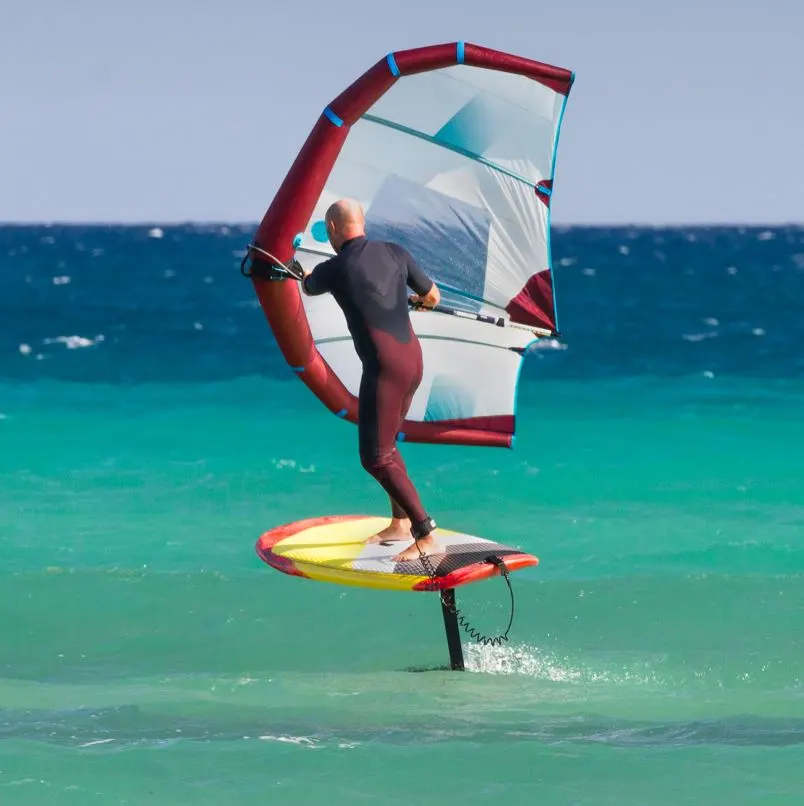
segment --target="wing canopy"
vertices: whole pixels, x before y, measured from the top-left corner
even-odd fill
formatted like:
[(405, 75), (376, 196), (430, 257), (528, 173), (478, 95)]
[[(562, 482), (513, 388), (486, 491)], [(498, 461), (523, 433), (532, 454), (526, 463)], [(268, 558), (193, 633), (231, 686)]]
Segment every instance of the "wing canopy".
[[(557, 321), (550, 250), (550, 206), (557, 144), (566, 101), (575, 76), (570, 71), (470, 44), (452, 43), (393, 53), (376, 63), (324, 110), (261, 223), (255, 243), (284, 261), (293, 256), (307, 269), (332, 255), (323, 220), (326, 209), (338, 198), (351, 197), (363, 203), (368, 237), (401, 243), (441, 288), (443, 306), (462, 315), (414, 311), (412, 321), (423, 347), (425, 374), (399, 438), (414, 441), (511, 446), (514, 433), (518, 377), (527, 347), (541, 335), (556, 333)], [(301, 296), (296, 283), (255, 279), (256, 290), (285, 357), (330, 410), (354, 422), (361, 368), (339, 307), (330, 296)], [(501, 327), (472, 317), (478, 315), (503, 321)]]

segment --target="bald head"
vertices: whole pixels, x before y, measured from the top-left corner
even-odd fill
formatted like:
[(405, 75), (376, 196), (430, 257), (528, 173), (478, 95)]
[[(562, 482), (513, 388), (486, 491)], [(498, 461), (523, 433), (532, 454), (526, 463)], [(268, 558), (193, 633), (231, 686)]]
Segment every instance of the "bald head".
[(331, 243), (336, 252), (340, 250), (343, 243), (352, 238), (365, 235), (365, 217), (361, 206), (357, 201), (350, 199), (340, 199), (331, 205), (326, 212), (325, 219), (328, 235)]

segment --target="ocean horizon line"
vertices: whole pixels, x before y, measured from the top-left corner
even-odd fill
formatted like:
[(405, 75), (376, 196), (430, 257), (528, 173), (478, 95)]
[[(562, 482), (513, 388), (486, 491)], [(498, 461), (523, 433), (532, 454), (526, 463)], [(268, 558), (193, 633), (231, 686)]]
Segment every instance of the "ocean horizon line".
[[(260, 220), (215, 219), (188, 218), (186, 219), (158, 219), (104, 220), (96, 219), (76, 220), (62, 219), (20, 220), (0, 220), (0, 228), (48, 228), (52, 227), (71, 228), (179, 228), (186, 227), (254, 229), (259, 228)], [(734, 229), (738, 228), (747, 230), (804, 228), (804, 218), (800, 221), (759, 221), (749, 222), (737, 220), (690, 221), (644, 222), (637, 221), (605, 222), (552, 222), (551, 227), (554, 231), (587, 230), (615, 230), (638, 229), (647, 230)]]

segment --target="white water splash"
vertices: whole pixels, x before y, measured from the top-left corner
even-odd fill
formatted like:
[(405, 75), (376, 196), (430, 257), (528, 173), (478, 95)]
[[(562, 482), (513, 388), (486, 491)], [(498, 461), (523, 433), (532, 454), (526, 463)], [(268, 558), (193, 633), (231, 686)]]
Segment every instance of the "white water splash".
[(552, 656), (531, 646), (523, 645), (485, 646), (473, 643), (464, 645), (464, 662), (466, 671), (494, 675), (514, 675), (557, 684), (571, 684), (572, 691), (580, 691), (576, 685), (621, 684), (625, 683), (652, 687), (665, 683), (655, 661), (639, 661), (623, 666), (621, 661), (607, 662), (597, 658), (593, 663), (574, 663), (569, 659)]
[(555, 339), (540, 339), (529, 346), (527, 351), (530, 352), (541, 350), (564, 350), (568, 349), (567, 345)]
[(519, 675), (557, 682), (585, 681), (594, 680), (599, 676), (546, 657), (539, 653), (535, 648), (525, 645), (485, 646), (480, 644), (470, 644), (464, 647), (465, 668), (470, 671), (499, 675)]

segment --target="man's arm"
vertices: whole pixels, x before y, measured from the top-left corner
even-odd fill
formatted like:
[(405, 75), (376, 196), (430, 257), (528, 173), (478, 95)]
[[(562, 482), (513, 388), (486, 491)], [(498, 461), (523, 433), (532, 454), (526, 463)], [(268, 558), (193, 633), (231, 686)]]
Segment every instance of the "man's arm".
[(301, 282), (302, 291), (306, 294), (312, 296), (323, 294), (331, 291), (331, 269), (333, 258), (319, 264), (311, 271), (303, 271), (303, 276)]
[(403, 250), (406, 259), (407, 275), (407, 285), (417, 293), (410, 298), (413, 302), (429, 307), (434, 307), (440, 300), (440, 291), (435, 283), (421, 268), (407, 251)]

